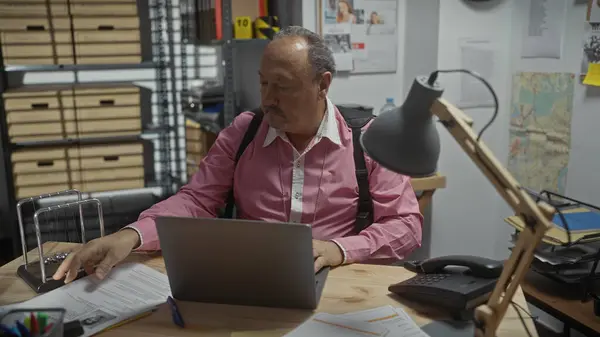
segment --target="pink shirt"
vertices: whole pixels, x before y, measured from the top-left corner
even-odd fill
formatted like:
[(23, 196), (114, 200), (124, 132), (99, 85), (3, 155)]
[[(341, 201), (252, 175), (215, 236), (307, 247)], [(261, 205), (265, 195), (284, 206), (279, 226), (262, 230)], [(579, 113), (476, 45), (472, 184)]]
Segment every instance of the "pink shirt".
[(254, 139), (247, 148), (234, 169), (234, 157), (253, 115), (250, 111), (237, 116), (230, 126), (221, 131), (215, 143), (199, 166), (199, 171), (176, 194), (141, 213), (138, 221), (129, 226), (137, 230), (141, 238), (140, 250), (160, 250), (154, 218), (161, 215), (191, 217), (216, 217), (218, 209), (223, 207), (233, 181), (238, 217), (253, 220), (306, 223), (311, 225), (314, 239), (321, 240), (334, 240), (342, 249), (346, 263), (358, 262), (389, 263), (402, 259), (421, 244), (423, 219), (409, 178), (384, 169), (365, 155), (374, 210), (374, 224), (357, 234), (353, 231), (357, 212), (358, 190), (354, 167), (352, 133), (339, 112), (328, 99), (328, 109), (315, 138), (303, 153), (298, 153), (284, 134), (272, 128), (263, 120)]

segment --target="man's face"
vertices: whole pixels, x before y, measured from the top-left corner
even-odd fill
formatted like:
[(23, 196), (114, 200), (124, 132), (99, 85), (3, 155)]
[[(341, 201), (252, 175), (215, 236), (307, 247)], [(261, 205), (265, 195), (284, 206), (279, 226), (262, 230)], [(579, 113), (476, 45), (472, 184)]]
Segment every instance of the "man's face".
[(312, 67), (308, 61), (308, 47), (304, 39), (293, 37), (286, 37), (269, 42), (262, 57), (259, 71), (261, 91), (261, 103), (266, 119), (270, 126), (281, 131), (296, 134), (302, 134), (308, 132), (313, 128), (315, 123), (319, 123), (323, 112), (318, 110), (318, 101), (325, 98), (329, 84), (329, 81), (323, 91), (323, 81), (315, 75)]

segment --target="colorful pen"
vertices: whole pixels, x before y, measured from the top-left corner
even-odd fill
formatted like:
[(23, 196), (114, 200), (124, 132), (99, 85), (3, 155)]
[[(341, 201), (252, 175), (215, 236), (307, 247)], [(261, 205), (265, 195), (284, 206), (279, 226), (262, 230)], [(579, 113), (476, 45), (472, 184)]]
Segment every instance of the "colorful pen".
[(31, 323), (30, 331), (32, 335), (34, 335), (38, 334), (39, 329), (38, 328), (38, 323), (36, 318), (36, 314), (34, 314), (33, 311), (30, 315)]
[(16, 327), (22, 337), (31, 337), (31, 334), (29, 329), (20, 321), (16, 321)]
[(0, 337), (36, 337), (47, 333), (51, 328), (53, 324), (52, 323), (48, 324), (48, 316), (44, 313), (29, 312), (25, 316), (23, 320), (16, 319), (14, 326), (10, 327), (4, 324), (0, 324)]
[(37, 315), (38, 327), (38, 333), (42, 334), (45, 330), (47, 324), (48, 318), (48, 316), (44, 313), (40, 313)]
[(31, 329), (31, 320), (30, 315), (27, 315), (24, 320), (24, 325), (29, 329)]
[(0, 324), (0, 336), (7, 336), (9, 337), (18, 336), (18, 335), (14, 333), (14, 330), (2, 324)]
[(173, 322), (177, 325), (182, 328), (184, 328), (184, 322), (181, 314), (174, 299), (170, 296), (168, 296), (167, 301), (170, 307), (172, 315)]
[(51, 323), (47, 325), (43, 331), (43, 334), (45, 334), (49, 332), (52, 328), (53, 327), (53, 323)]

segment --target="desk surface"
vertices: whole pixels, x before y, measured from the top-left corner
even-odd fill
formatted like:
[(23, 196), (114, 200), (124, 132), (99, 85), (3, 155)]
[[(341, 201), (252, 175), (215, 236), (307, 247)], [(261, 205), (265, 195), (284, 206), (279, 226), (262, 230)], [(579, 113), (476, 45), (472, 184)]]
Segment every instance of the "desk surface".
[(581, 288), (577, 286), (573, 287), (566, 286), (537, 273), (533, 272), (529, 272), (522, 286), (524, 292), (528, 300), (534, 305), (554, 316), (564, 322), (568, 324), (573, 328), (590, 335), (600, 334), (600, 317), (595, 316), (593, 309), (593, 301), (584, 302), (580, 301), (582, 297)]
[[(172, 322), (168, 307), (164, 305), (152, 315), (108, 331), (103, 332), (101, 336), (196, 336), (200, 335), (221, 336), (280, 336), (292, 329), (311, 315), (311, 311), (181, 302), (180, 309), (188, 327), (182, 330), (175, 327)], [(432, 308), (390, 296), (387, 285), (411, 278), (414, 274), (400, 267), (354, 264), (333, 269), (328, 276), (318, 311), (335, 314), (367, 309), (387, 305), (403, 307), (420, 326), (427, 324), (433, 319), (444, 319), (446, 315)], [(0, 268), (0, 305), (24, 301), (36, 295), (15, 273), (23, 259), (19, 258)], [(497, 336), (511, 337), (528, 336), (516, 311), (511, 306), (499, 329)], [(164, 261), (160, 255), (132, 254), (127, 261), (141, 262), (164, 273)], [(44, 250), (48, 253), (68, 250), (70, 244), (45, 243)], [(533, 336), (538, 337), (532, 319), (525, 317), (525, 322)], [(519, 289), (514, 300), (521, 306), (526, 307), (523, 293)], [(37, 259), (37, 250), (32, 250), (29, 255), (33, 260)]]

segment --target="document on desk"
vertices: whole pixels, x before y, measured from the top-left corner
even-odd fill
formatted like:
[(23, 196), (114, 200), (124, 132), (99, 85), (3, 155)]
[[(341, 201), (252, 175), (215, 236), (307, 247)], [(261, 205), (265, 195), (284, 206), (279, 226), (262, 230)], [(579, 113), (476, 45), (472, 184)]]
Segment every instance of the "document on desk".
[(367, 322), (348, 319), (338, 316), (325, 313), (318, 313), (284, 336), (289, 337), (312, 337), (317, 336), (340, 337), (359, 337), (388, 336), (389, 332), (387, 329), (380, 325)]
[(0, 308), (0, 313), (6, 309), (29, 308), (52, 308), (61, 307), (66, 310), (65, 321), (79, 320), (84, 328), (84, 336), (90, 336), (118, 323), (148, 311), (165, 302), (167, 297), (171, 295), (167, 276), (151, 268), (139, 263), (127, 263), (115, 267), (102, 282), (94, 276), (88, 276), (27, 301), (6, 307)]
[(389, 305), (371, 309), (339, 315), (337, 316), (355, 321), (362, 321), (367, 322), (381, 326), (385, 328), (389, 331), (389, 336), (410, 337), (429, 337), (413, 320), (403, 309), (393, 307)]
[(395, 308), (389, 305), (377, 308), (337, 315), (333, 315), (324, 313), (318, 313), (289, 333), (284, 336), (289, 337), (330, 336), (332, 337), (343, 336), (359, 336), (414, 337), (429, 337), (412, 319), (405, 311), (400, 308)]

